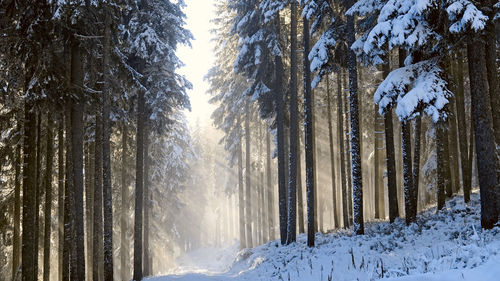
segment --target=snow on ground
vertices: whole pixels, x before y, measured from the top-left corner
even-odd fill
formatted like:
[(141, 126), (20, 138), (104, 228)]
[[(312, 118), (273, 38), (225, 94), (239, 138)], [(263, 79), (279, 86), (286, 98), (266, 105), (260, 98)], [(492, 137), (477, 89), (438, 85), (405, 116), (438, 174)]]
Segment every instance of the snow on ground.
[(201, 257), (217, 257), (217, 253), (222, 258), (218, 260), (211, 258), (213, 263), (201, 262), (201, 268), (181, 267), (175, 274), (149, 279), (151, 281), (186, 281), (229, 280), (233, 281), (254, 280), (298, 280), (302, 281), (359, 280), (371, 280), (383, 278), (390, 280), (429, 280), (472, 280), (477, 281), (500, 280), (500, 227), (489, 230), (482, 230), (480, 226), (480, 217), (479, 194), (473, 194), (471, 203), (467, 206), (463, 202), (463, 197), (456, 197), (448, 201), (445, 209), (436, 215), (434, 207), (419, 215), (417, 223), (407, 227), (402, 219), (398, 219), (392, 226), (387, 222), (372, 222), (365, 225), (365, 235), (357, 236), (346, 230), (316, 235), (316, 248), (307, 248), (305, 235), (299, 235), (297, 243), (287, 246), (280, 246), (278, 241), (273, 241), (255, 248), (240, 251), (230, 265), (224, 268), (224, 262), (229, 261), (230, 253), (236, 253), (235, 246), (224, 252), (218, 252), (213, 249), (203, 250), (188, 256), (189, 261), (194, 262)]

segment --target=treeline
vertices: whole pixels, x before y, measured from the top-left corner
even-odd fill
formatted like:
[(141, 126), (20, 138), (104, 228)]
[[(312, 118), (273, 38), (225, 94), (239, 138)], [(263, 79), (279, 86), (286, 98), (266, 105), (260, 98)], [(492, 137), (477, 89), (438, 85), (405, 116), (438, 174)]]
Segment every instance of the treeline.
[[(154, 249), (152, 243), (169, 236), (171, 243), (184, 243), (177, 235), (188, 231), (189, 225), (170, 215), (180, 212), (185, 207), (175, 203), (185, 183), (191, 180), (187, 172), (196, 155), (182, 111), (190, 106), (186, 91), (192, 85), (175, 71), (182, 65), (175, 53), (178, 44), (188, 44), (193, 36), (184, 27), (183, 1), (127, 1), (21, 1), (1, 0), (0, 5), (0, 148), (1, 165), (0, 218), (1, 275), (7, 280), (34, 280), (54, 278), (58, 280), (139, 280), (152, 273)], [(195, 221), (196, 214), (189, 216)]]
[[(308, 233), (308, 245), (313, 246), (315, 232), (351, 227), (355, 234), (363, 234), (365, 220), (405, 218), (408, 225), (417, 221), (417, 212), (436, 202), (438, 211), (444, 208), (446, 198), (461, 191), (467, 203), (475, 181), (481, 194), (481, 226), (487, 230), (498, 223), (500, 191), (498, 180), (499, 163), (497, 150), (500, 139), (496, 19), (499, 6), (493, 1), (429, 1), (421, 5), (412, 0), (356, 1), (305, 0), (297, 1), (246, 0), (242, 1), (219, 0), (217, 6), (215, 23), (216, 63), (207, 76), (213, 103), (219, 106), (212, 116), (215, 125), (226, 133), (221, 141), (230, 155), (229, 164), (235, 166), (234, 181), (239, 200), (238, 220), (241, 248), (250, 247), (276, 238), (278, 233), (282, 244), (295, 242), (297, 233)], [(266, 149), (259, 148), (265, 139)], [(276, 149), (269, 149), (272, 141)]]

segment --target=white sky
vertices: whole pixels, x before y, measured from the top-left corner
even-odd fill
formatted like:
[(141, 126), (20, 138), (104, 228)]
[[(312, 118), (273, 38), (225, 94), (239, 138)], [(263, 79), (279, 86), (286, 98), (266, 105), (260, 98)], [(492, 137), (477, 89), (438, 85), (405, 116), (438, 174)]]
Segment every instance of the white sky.
[(209, 96), (206, 92), (208, 88), (208, 83), (202, 79), (212, 66), (214, 60), (212, 37), (210, 30), (213, 27), (210, 21), (214, 16), (214, 0), (185, 0), (187, 6), (184, 11), (187, 15), (186, 28), (191, 31), (195, 39), (192, 42), (192, 48), (185, 46), (180, 46), (177, 53), (182, 62), (186, 65), (178, 71), (181, 74), (185, 75), (189, 81), (193, 84), (193, 90), (188, 91), (190, 98), (192, 110), (191, 112), (186, 111), (186, 116), (192, 127), (199, 120), (200, 127), (209, 126), (212, 124), (210, 116), (215, 107), (208, 103)]

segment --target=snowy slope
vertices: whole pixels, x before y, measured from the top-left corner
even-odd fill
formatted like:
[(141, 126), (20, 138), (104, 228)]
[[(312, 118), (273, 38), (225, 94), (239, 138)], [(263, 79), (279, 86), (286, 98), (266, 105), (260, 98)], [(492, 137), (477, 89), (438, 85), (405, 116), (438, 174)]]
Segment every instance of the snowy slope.
[(382, 278), (393, 280), (500, 280), (500, 228), (484, 231), (480, 227), (480, 217), (479, 194), (473, 194), (471, 204), (464, 206), (462, 197), (457, 197), (447, 202), (445, 210), (436, 215), (435, 207), (419, 215), (417, 223), (407, 228), (403, 220), (398, 220), (391, 226), (388, 222), (366, 223), (366, 235), (354, 236), (348, 230), (326, 234), (316, 234), (316, 247), (311, 249), (306, 246), (306, 235), (298, 235), (298, 242), (286, 247), (280, 246), (276, 240), (253, 249), (246, 249), (238, 253), (234, 261), (225, 272), (219, 272), (223, 265), (211, 266), (219, 270), (191, 271), (181, 270), (175, 275), (153, 278), (148, 280), (161, 281), (250, 280), (326, 280), (372, 280)]

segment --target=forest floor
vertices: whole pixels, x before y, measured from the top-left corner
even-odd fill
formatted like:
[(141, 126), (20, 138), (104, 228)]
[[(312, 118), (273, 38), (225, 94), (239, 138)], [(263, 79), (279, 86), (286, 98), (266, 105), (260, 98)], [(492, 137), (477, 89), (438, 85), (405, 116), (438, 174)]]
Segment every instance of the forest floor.
[(472, 280), (476, 281), (499, 280), (500, 272), (500, 227), (485, 231), (481, 229), (479, 195), (474, 193), (468, 206), (463, 203), (463, 197), (458, 196), (448, 201), (444, 210), (437, 213), (434, 207), (418, 215), (418, 222), (407, 227), (403, 219), (399, 219), (392, 225), (387, 222), (371, 222), (365, 224), (365, 235), (357, 236), (348, 230), (316, 235), (316, 245), (313, 249), (306, 246), (306, 238), (304, 234), (298, 235), (297, 243), (287, 246), (280, 246), (278, 241), (273, 241), (252, 249), (245, 249), (238, 252), (236, 246), (224, 250), (218, 249), (203, 249), (193, 252), (178, 260), (179, 268), (170, 275), (148, 279), (150, 281), (196, 281), (219, 280), (223, 281), (262, 280), (324, 281), (339, 280), (373, 280), (382, 278), (392, 280), (451, 280)]

